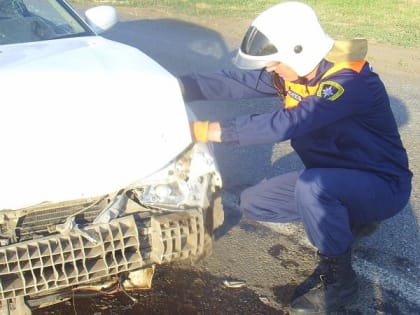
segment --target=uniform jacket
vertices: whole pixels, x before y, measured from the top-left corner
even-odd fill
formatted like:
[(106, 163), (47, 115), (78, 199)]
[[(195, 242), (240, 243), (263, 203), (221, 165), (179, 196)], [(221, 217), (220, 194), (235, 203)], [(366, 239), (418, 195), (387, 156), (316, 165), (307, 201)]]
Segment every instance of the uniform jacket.
[(365, 61), (338, 64), (323, 60), (314, 79), (307, 81), (303, 79), (293, 82), (285, 81), (276, 75), (262, 70), (253, 71), (227, 70), (210, 74), (193, 74), (179, 77), (186, 102), (200, 99), (215, 100), (278, 96), (280, 106), (273, 112), (246, 115), (221, 122), (223, 142), (235, 142), (243, 145), (267, 143), (290, 140), (292, 146), (300, 157), (306, 168), (342, 168), (357, 169), (374, 173), (390, 181), (395, 187), (408, 187), (412, 174), (409, 169), (406, 151), (403, 146), (384, 85), (378, 76)]

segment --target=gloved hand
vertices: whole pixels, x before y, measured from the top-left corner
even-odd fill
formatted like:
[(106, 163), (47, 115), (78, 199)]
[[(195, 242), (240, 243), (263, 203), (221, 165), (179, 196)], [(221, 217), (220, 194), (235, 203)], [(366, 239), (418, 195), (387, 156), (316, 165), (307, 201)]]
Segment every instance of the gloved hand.
[(207, 143), (208, 142), (209, 126), (209, 121), (194, 121), (190, 123), (191, 130), (191, 134), (194, 142), (195, 141)]

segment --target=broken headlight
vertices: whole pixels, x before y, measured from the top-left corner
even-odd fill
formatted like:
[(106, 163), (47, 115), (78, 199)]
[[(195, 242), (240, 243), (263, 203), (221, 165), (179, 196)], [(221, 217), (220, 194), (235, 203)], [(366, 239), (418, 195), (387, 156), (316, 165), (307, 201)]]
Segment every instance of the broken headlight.
[(215, 187), (221, 187), (221, 180), (213, 157), (210, 153), (207, 145), (200, 143), (196, 143), (185, 151), (179, 157), (172, 161), (162, 169), (148, 177), (134, 184), (132, 191), (135, 195), (137, 200), (145, 207), (154, 208), (165, 210), (182, 210), (192, 208), (205, 208), (209, 206), (208, 193), (214, 191)]

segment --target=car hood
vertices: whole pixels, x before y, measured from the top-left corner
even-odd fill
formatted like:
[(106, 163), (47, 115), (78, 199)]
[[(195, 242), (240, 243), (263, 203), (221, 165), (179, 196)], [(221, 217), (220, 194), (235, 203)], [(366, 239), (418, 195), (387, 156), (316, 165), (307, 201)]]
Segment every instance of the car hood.
[(0, 209), (16, 209), (47, 201), (62, 201), (100, 195), (113, 192), (145, 177), (164, 166), (192, 143), (186, 110), (176, 78), (147, 56), (134, 48), (95, 36), (82, 38), (75, 38), (2, 46), (0, 50), (0, 81), (2, 101), (0, 112), (1, 153), (0, 158)]

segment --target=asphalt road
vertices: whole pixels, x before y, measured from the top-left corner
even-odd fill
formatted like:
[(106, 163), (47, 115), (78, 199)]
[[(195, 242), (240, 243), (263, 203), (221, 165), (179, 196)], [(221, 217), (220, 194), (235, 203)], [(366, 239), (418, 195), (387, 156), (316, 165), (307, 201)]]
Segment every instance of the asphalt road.
[[(227, 211), (227, 223), (219, 233), (213, 255), (197, 266), (219, 276), (245, 280), (248, 287), (265, 303), (282, 314), (291, 297), (291, 290), (309, 275), (314, 265), (313, 250), (306, 240), (301, 225), (258, 224), (241, 220), (236, 212), (235, 204), (242, 188), (256, 183), (266, 177), (301, 167), (301, 163), (286, 142), (281, 144), (240, 147), (217, 145), (215, 151), (224, 181), (224, 201)], [(420, 183), (415, 175), (412, 197), (408, 205), (400, 214), (384, 222), (371, 234), (363, 238), (355, 245), (353, 265), (361, 279), (362, 293), (359, 303), (347, 314), (420, 314), (420, 244), (419, 229), (420, 207)], [(119, 24), (104, 36), (139, 48), (159, 62), (175, 75), (196, 71), (211, 71), (232, 66), (231, 59), (240, 40), (244, 25), (219, 21), (199, 21), (185, 22), (161, 12), (125, 11)], [(420, 167), (420, 123), (418, 76), (380, 66), (380, 74), (388, 89), (395, 115), (399, 124), (402, 137), (410, 157), (411, 169), (417, 175)], [(266, 111), (273, 108), (272, 100), (250, 100), (241, 103), (225, 102), (196, 102), (190, 105), (199, 118), (208, 119), (230, 117), (244, 113)]]

